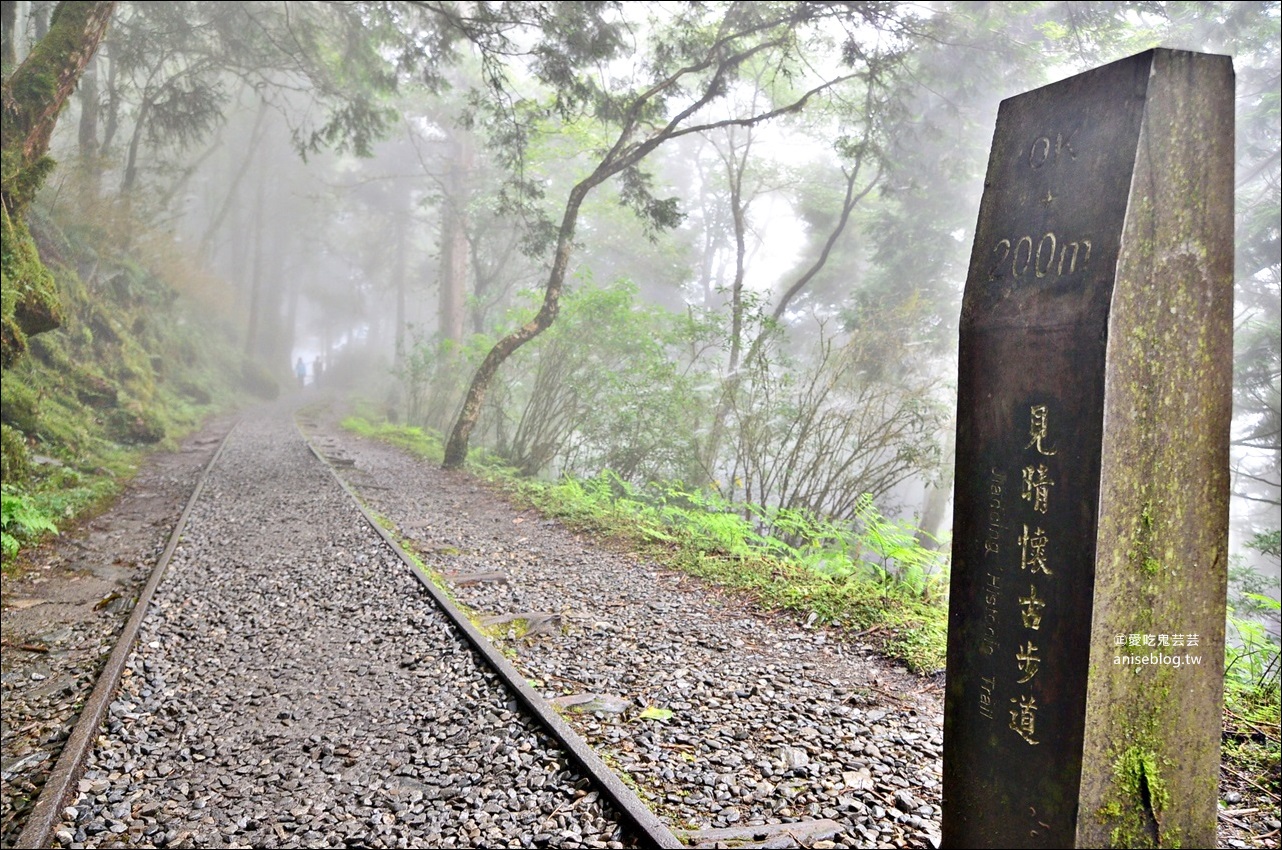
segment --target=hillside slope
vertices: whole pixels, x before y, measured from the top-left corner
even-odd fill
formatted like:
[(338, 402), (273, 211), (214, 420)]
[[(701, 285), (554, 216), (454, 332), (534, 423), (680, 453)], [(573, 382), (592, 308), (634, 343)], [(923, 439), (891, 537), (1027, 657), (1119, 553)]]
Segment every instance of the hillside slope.
[[(56, 326), (33, 334), (29, 328), (17, 350), (6, 349), (0, 412), (6, 573), (21, 543), (98, 505), (117, 491), (147, 446), (168, 446), (215, 411), (229, 409), (244, 397), (273, 398), (279, 389), (273, 375), (238, 352), (226, 293), (231, 288), (196, 271), (167, 236), (129, 237), (136, 225), (127, 225), (88, 204), (73, 204), (62, 198), (60, 215), (33, 208), (28, 221), (31, 239), (57, 290)], [(15, 263), (33, 261), (5, 245), (5, 326), (13, 319)]]

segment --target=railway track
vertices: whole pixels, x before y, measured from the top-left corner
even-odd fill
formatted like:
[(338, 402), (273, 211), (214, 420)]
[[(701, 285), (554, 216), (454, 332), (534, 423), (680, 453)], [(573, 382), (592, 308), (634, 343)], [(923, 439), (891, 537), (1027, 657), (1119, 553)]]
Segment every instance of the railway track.
[(248, 417), (233, 431), (206, 472), (110, 663), (21, 837), (18, 846), (554, 846), (577, 847), (680, 846), (676, 839), (421, 573), (308, 446), (293, 424), (278, 412)]

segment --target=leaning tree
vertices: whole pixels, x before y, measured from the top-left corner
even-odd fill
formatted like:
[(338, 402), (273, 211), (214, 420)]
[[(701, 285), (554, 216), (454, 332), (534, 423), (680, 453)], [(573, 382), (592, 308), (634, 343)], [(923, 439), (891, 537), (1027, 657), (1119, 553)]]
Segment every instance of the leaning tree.
[[(677, 198), (656, 198), (643, 164), (649, 155), (669, 141), (726, 127), (750, 127), (802, 110), (808, 103), (844, 84), (866, 78), (896, 61), (910, 31), (921, 25), (912, 11), (897, 4), (760, 3), (684, 4), (672, 18), (659, 21), (642, 4), (578, 3), (522, 5), (526, 20), (498, 14), (516, 7), (475, 6), (473, 18), (452, 13), (454, 22), (482, 52), (491, 90), (478, 101), (478, 121), (488, 128), (509, 162), (513, 208), (533, 217), (550, 261), (537, 315), (494, 343), (475, 373), (445, 448), (445, 468), (461, 466), (488, 390), (499, 368), (517, 350), (555, 322), (575, 243), (576, 226), (585, 198), (608, 181), (618, 179), (620, 198), (652, 228), (669, 227), (681, 221)], [(609, 141), (593, 153), (590, 171), (570, 188), (558, 224), (537, 218), (541, 186), (524, 176), (523, 156), (538, 121), (593, 122)], [(713, 103), (736, 103), (730, 95), (743, 80), (764, 77), (773, 96), (744, 111), (712, 112)], [(544, 101), (518, 96), (510, 57), (521, 56), (521, 66), (550, 92)], [(532, 38), (524, 27), (537, 25), (539, 35)]]

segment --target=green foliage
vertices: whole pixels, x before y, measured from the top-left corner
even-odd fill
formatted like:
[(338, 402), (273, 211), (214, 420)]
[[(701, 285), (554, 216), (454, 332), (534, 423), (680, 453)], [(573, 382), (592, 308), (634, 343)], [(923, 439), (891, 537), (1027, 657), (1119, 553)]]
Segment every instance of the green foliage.
[[(701, 420), (707, 400), (697, 389), (694, 375), (682, 368), (677, 350), (692, 334), (688, 319), (639, 302), (636, 285), (624, 280), (603, 288), (586, 281), (563, 298), (558, 323), (516, 353), (491, 391), (479, 427), (497, 454), (530, 476), (552, 468), (585, 476), (607, 467), (629, 480), (691, 476), (697, 467), (697, 449), (692, 429), (671, 427), (673, 423)], [(460, 345), (417, 339), (398, 366), (409, 421), (445, 430), (461, 403), (467, 379), (493, 344), (493, 336), (476, 334)], [(534, 310), (529, 307), (510, 311), (497, 333), (528, 321)]]
[(878, 511), (869, 495), (860, 496), (857, 514), (862, 525), (861, 539), (873, 558), (864, 557), (863, 562), (872, 566), (879, 575), (885, 576), (904, 587), (911, 595), (926, 599), (938, 599), (946, 595), (948, 577), (946, 567), (948, 558), (941, 550), (922, 547), (921, 530), (906, 522), (889, 520)]
[(37, 394), (18, 376), (10, 373), (0, 385), (0, 421), (17, 430), (33, 434), (38, 426), (39, 416)]
[(0, 480), (17, 485), (23, 485), (30, 475), (30, 465), (26, 442), (21, 431), (6, 424), (0, 424)]
[(1282, 762), (1282, 709), (1278, 678), (1278, 644), (1256, 631), (1258, 623), (1230, 618), (1230, 625), (1237, 629), (1243, 644), (1241, 648), (1228, 647), (1225, 687), (1225, 731), (1223, 743), (1223, 756), (1240, 774), (1256, 777), (1256, 784), (1278, 791), (1279, 766)]
[[(29, 210), (31, 250), (38, 246), (64, 314), (60, 326), (26, 338), (28, 354), (4, 365), (3, 373), (3, 440), (0, 446), (5, 491), (36, 513), (61, 525), (106, 503), (134, 470), (141, 446), (173, 447), (172, 438), (192, 428), (213, 411), (233, 405), (243, 381), (243, 360), (211, 311), (177, 295), (172, 285), (145, 262), (122, 252), (110, 219), (100, 207), (65, 205), (56, 220), (40, 205)], [(34, 537), (30, 534), (8, 532), (7, 542), (19, 545)], [(273, 390), (275, 379), (253, 367)]]
[[(1279, 644), (1264, 623), (1271, 621), (1275, 624), (1282, 615), (1282, 603), (1277, 598), (1276, 581), (1245, 563), (1242, 558), (1235, 556), (1230, 561), (1229, 580), (1228, 638), (1226, 642), (1226, 692), (1250, 693), (1279, 700), (1279, 683), (1282, 673), (1279, 669)], [(1245, 545), (1275, 562), (1279, 554), (1279, 531), (1272, 530), (1255, 534)]]
[(882, 647), (917, 671), (930, 672), (942, 668), (946, 631), (946, 610), (942, 602), (947, 581), (943, 555), (921, 548), (909, 526), (885, 519), (867, 499), (860, 527), (844, 526), (794, 511), (770, 511), (755, 505), (730, 503), (716, 495), (672, 484), (639, 490), (608, 470), (590, 479), (565, 478), (551, 485), (526, 481), (514, 489), (544, 512), (578, 528), (633, 541), (651, 557), (713, 581), (748, 592), (766, 606), (813, 616), (813, 622), (882, 633)]
[(52, 518), (39, 509), (23, 494), (5, 487), (0, 492), (0, 543), (7, 562), (16, 556), (20, 547), (20, 540), (35, 539), (40, 535), (46, 533), (56, 534), (58, 530)]
[(638, 716), (639, 719), (663, 721), (669, 720), (674, 716), (674, 712), (670, 709), (653, 706), (647, 706)]
[(724, 427), (724, 446), (710, 439), (714, 469), (724, 470), (714, 483), (727, 497), (794, 508), (856, 521), (861, 494), (870, 493), (875, 501), (884, 501), (905, 481), (933, 476), (941, 464), (940, 434), (946, 423), (937, 363), (924, 362), (903, 331), (902, 314), (877, 311), (849, 321), (849, 327), (836, 331), (820, 326), (818, 336), (792, 344), (781, 330), (769, 330), (770, 319), (756, 318), (765, 324), (740, 368), (726, 380), (713, 434)]
[[(1275, 599), (1277, 583), (1236, 559), (1230, 570), (1230, 602), (1227, 639), (1225, 643), (1225, 685), (1226, 727), (1224, 741), (1224, 756), (1240, 773), (1258, 776), (1263, 783), (1272, 775), (1275, 791), (1279, 766), (1282, 761), (1282, 735), (1279, 731), (1282, 714), (1282, 659), (1279, 644), (1264, 623), (1275, 622), (1282, 613), (1282, 603)], [(1274, 531), (1256, 535), (1246, 546), (1276, 558), (1278, 533)]]
[(1254, 616), (1239, 616), (1230, 608), (1228, 624), (1237, 641), (1226, 640), (1226, 685), (1233, 688), (1257, 691), (1263, 694), (1273, 693), (1276, 699), (1279, 687), (1279, 643), (1269, 633), (1258, 617), (1264, 616), (1276, 619), (1282, 611), (1282, 602), (1260, 593), (1246, 592), (1241, 595), (1246, 607)]
[[(436, 348), (420, 339), (415, 339), (406, 352), (400, 352), (393, 373), (403, 390), (405, 414), (406, 419), (410, 422), (423, 422), (427, 413), (426, 404), (428, 386), (437, 369), (436, 364)], [(414, 338), (414, 330), (410, 328), (410, 337)]]
[[(400, 385), (407, 421), (435, 430), (445, 430), (466, 393), (468, 376), (475, 370), (494, 341), (490, 334), (473, 334), (461, 343), (425, 335), (417, 328), (411, 326), (408, 330), (409, 344), (392, 373)], [(498, 387), (489, 407), (490, 412), (500, 410), (505, 399), (502, 387)]]
[[(113, 65), (111, 98), (133, 106), (137, 117), (129, 143), (125, 179), (127, 189), (141, 167), (157, 173), (181, 167), (183, 153), (205, 141), (223, 123), (240, 83), (251, 68), (257, 94), (290, 115), (291, 137), (296, 150), (305, 157), (330, 149), (369, 157), (373, 145), (394, 122), (394, 112), (382, 99), (397, 88), (393, 52), (405, 71), (412, 58), (421, 67), (440, 61), (440, 56), (425, 61), (420, 53), (443, 46), (439, 36), (431, 33), (431, 21), (415, 21), (416, 38), (407, 38), (392, 22), (402, 15), (367, 4), (304, 4), (288, 11), (267, 5), (215, 2), (188, 7), (169, 4), (138, 4), (120, 8), (108, 37)], [(309, 90), (310, 105), (296, 110), (284, 93), (301, 83)], [(149, 150), (145, 156), (136, 156), (143, 140)]]
[(8, 210), (0, 210), (0, 318), (3, 326), (0, 335), (0, 367), (6, 367), (15, 362), (28, 348), (28, 336), (56, 327), (62, 318), (62, 308), (58, 298), (56, 285), (49, 271), (41, 261), (34, 241), (25, 222), (21, 219), (11, 220)]
[(1259, 552), (1263, 555), (1278, 558), (1282, 555), (1282, 530), (1274, 529), (1270, 531), (1256, 533), (1245, 545), (1249, 548)]
[(1280, 790), (1278, 785), (1279, 767), (1282, 762), (1282, 714), (1277, 687), (1267, 691), (1237, 687), (1231, 684), (1226, 689), (1226, 725), (1223, 743), (1223, 757), (1241, 774), (1255, 777), (1258, 785), (1271, 788), (1275, 793)]
[(437, 435), (425, 431), (420, 427), (386, 423), (376, 424), (362, 416), (353, 415), (345, 418), (341, 423), (342, 427), (364, 437), (377, 439), (405, 449), (417, 457), (439, 464), (443, 459), (443, 444)]

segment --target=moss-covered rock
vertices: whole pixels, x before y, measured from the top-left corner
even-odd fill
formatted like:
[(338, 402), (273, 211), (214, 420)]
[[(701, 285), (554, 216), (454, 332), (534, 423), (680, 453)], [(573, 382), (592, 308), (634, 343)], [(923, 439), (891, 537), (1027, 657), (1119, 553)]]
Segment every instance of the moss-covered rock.
[(62, 320), (63, 312), (53, 277), (43, 263), (25, 223), (11, 219), (6, 211), (0, 210), (0, 320), (3, 326), (0, 335), (0, 366), (7, 367), (26, 351), (28, 337), (58, 327)]
[(38, 423), (38, 401), (36, 393), (18, 376), (8, 375), (0, 385), (0, 421), (6, 425), (28, 434), (35, 433)]
[(117, 408), (106, 415), (109, 433), (116, 442), (128, 445), (149, 445), (162, 441), (166, 435), (164, 424), (159, 416), (136, 403), (123, 408)]
[(92, 375), (87, 375), (76, 390), (76, 395), (79, 400), (90, 407), (98, 409), (109, 409), (117, 406), (119, 394), (117, 388), (104, 378)]
[(28, 455), (25, 438), (22, 433), (6, 424), (0, 424), (0, 481), (8, 485), (22, 485), (28, 480), (30, 472)]

